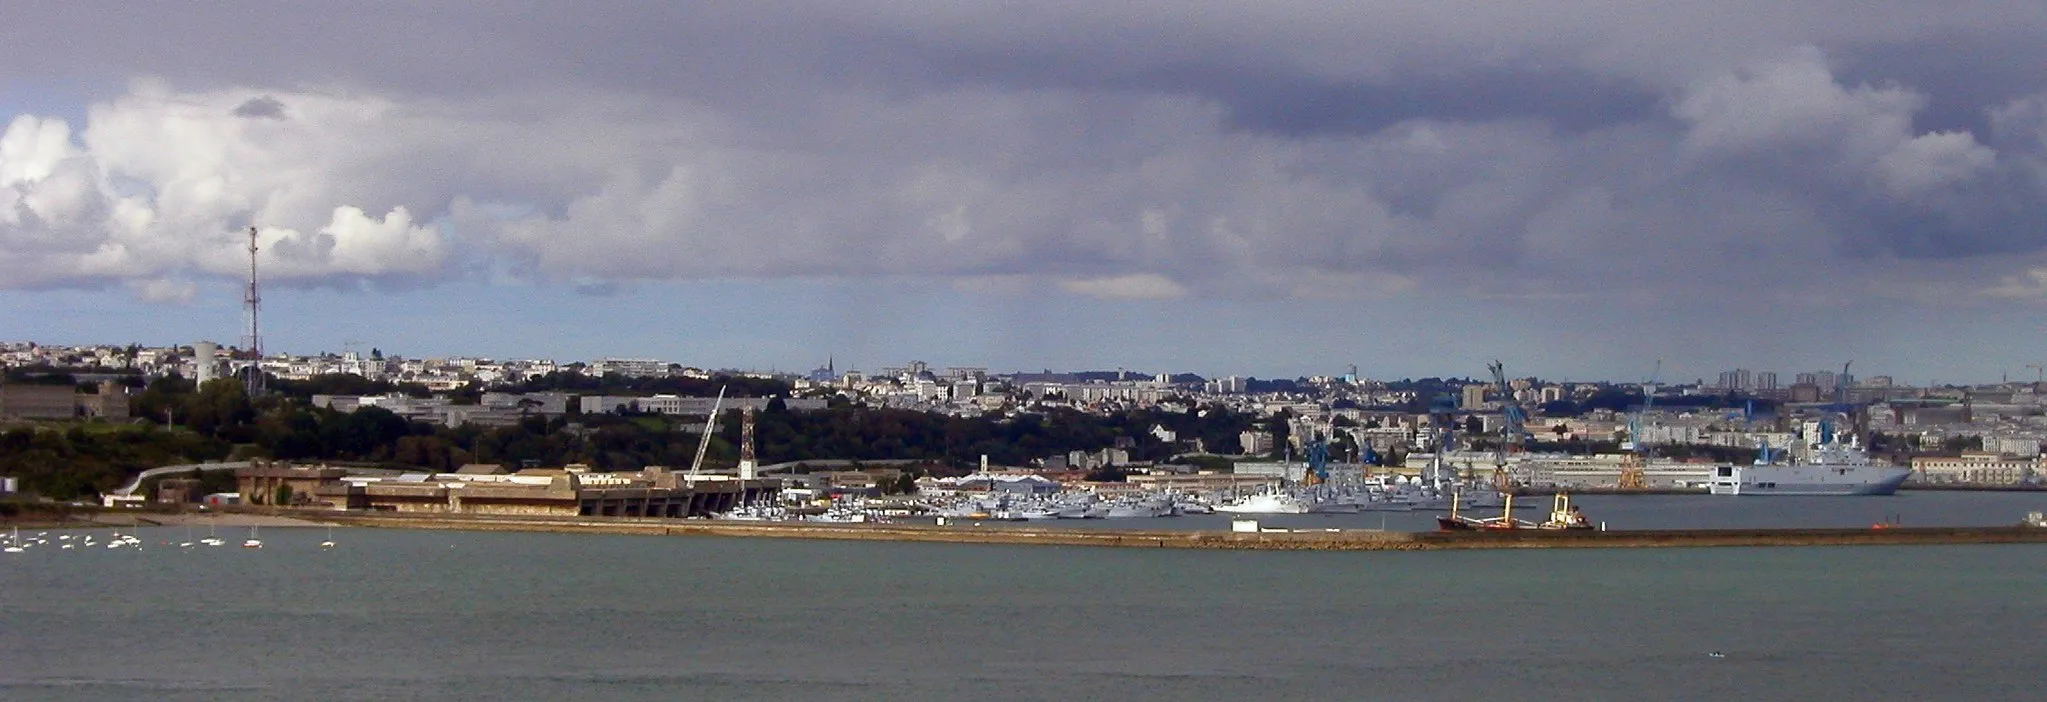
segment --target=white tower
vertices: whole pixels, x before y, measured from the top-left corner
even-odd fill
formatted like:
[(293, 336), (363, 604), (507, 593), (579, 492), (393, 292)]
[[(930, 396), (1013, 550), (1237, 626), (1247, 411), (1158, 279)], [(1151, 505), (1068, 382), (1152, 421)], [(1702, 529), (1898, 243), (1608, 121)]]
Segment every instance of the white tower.
[(201, 341), (194, 344), (194, 357), (193, 361), (196, 368), (195, 379), (197, 384), (202, 386), (217, 377), (217, 345), (209, 341)]

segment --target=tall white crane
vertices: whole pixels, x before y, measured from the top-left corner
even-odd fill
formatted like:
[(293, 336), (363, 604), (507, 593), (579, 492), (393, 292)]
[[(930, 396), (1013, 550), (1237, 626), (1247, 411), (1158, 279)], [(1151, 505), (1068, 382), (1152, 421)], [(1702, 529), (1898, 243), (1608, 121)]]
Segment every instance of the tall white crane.
[(690, 477), (698, 475), (704, 461), (722, 402), (727, 387), (722, 386), (707, 419), (700, 442), (689, 472)]

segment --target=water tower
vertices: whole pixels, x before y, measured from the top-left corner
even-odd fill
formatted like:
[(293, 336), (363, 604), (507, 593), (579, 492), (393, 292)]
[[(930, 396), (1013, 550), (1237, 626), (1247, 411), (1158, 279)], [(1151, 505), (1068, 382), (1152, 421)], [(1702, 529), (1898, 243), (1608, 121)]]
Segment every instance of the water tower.
[(216, 356), (218, 348), (214, 342), (206, 341), (201, 341), (194, 344), (194, 357), (193, 361), (196, 368), (196, 383), (203, 386), (207, 382), (216, 378), (217, 360)]

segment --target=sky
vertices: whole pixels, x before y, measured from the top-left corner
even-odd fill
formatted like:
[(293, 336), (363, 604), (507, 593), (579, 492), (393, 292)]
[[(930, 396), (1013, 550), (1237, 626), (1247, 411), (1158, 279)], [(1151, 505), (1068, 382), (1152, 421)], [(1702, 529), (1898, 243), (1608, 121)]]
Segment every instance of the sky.
[(913, 360), (1005, 370), (1128, 370), (1275, 377), (1359, 372), (1370, 377), (1480, 376), (1494, 358), (1519, 377), (1633, 380), (1708, 380), (1736, 366), (1789, 374), (1841, 367), (1915, 383), (2035, 378), (2047, 348), (2047, 3), (1832, 1), (1413, 3), (1409, 2), (933, 3), (863, 0), (672, 3), (431, 2), (153, 4), (16, 0), (0, 10), (0, 339), (61, 343), (238, 343), (248, 227), (258, 228), (266, 350), (305, 353), (372, 347), (410, 356), (648, 357), (713, 368), (870, 370)]

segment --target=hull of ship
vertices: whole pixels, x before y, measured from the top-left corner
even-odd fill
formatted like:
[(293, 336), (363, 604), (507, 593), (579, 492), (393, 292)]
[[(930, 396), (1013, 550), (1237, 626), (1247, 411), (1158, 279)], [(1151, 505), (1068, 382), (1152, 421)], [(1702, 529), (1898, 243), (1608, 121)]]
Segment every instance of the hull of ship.
[(1807, 465), (1773, 470), (1766, 466), (1760, 473), (1748, 468), (1734, 481), (1719, 477), (1711, 484), (1710, 493), (1718, 495), (1766, 496), (1878, 496), (1894, 494), (1910, 475), (1910, 469), (1861, 466), (1846, 468), (1851, 472), (1874, 472), (1873, 476), (1866, 480), (1824, 479), (1828, 473), (1846, 477), (1839, 466)]

